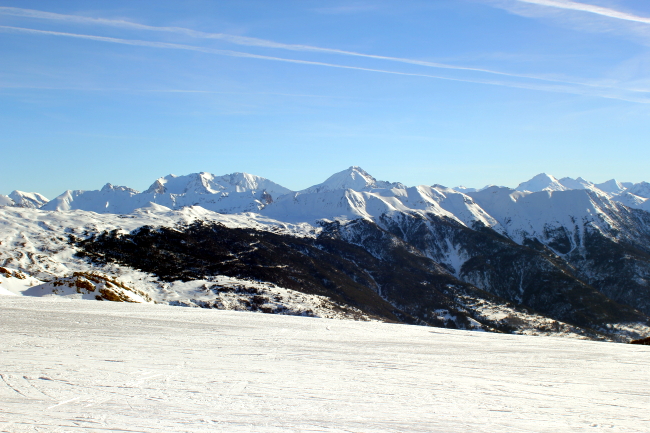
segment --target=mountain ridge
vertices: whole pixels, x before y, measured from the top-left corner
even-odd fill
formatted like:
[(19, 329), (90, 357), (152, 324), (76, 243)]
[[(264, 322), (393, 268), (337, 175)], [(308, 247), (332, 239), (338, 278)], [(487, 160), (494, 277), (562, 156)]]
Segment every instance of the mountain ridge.
[[(416, 323), (461, 326), (476, 322), (487, 329), (501, 329), (497, 322), (480, 315), (481, 304), (499, 305), (517, 316), (526, 309), (596, 336), (628, 331), (638, 338), (645, 332), (620, 329), (643, 329), (650, 316), (650, 214), (645, 209), (650, 199), (631, 193), (645, 194), (647, 183), (628, 185), (611, 180), (602, 187), (626, 188), (614, 195), (583, 179), (557, 178), (542, 173), (514, 189), (496, 186), (461, 191), (436, 184), (413, 186), (378, 180), (358, 166), (352, 166), (309, 188), (294, 192), (270, 180), (244, 173), (217, 176), (207, 172), (159, 177), (143, 193), (127, 187), (107, 184), (97, 191), (69, 190), (38, 208), (23, 205), (21, 212), (13, 199), (7, 197), (4, 207), (7, 222), (34, 217), (40, 222), (29, 232), (14, 231), (13, 238), (0, 239), (0, 265), (20, 264), (18, 271), (34, 272), (37, 278), (67, 278), (47, 256), (38, 263), (31, 259), (42, 248), (86, 248), (92, 252), (73, 268), (77, 272), (98, 267), (120, 273), (135, 266), (155, 279), (165, 258), (180, 254), (190, 262), (198, 258), (180, 242), (171, 246), (166, 242), (185, 232), (187, 223), (198, 221), (227, 222), (236, 226), (215, 231), (233, 239), (233, 244), (222, 247), (219, 261), (207, 267), (227, 278), (264, 280), (288, 290), (303, 290), (313, 306), (317, 296), (331, 296), (330, 301), (344, 309), (355, 308), (372, 318), (379, 313), (356, 298), (337, 295), (336, 286), (367, 292), (366, 302), (388, 302), (397, 313), (380, 313), (386, 319)], [(167, 252), (155, 259), (156, 266), (139, 264), (139, 258), (152, 252), (146, 248), (127, 260), (124, 251), (146, 225), (154, 246)], [(426, 260), (412, 275), (422, 275), (422, 281), (446, 281), (457, 290), (441, 285), (418, 291), (396, 282), (410, 278), (400, 270)], [(75, 241), (69, 246), (38, 247), (28, 254), (20, 248), (50, 242), (51, 218)], [(240, 268), (235, 265), (260, 247), (255, 239), (265, 239), (268, 269), (255, 271), (255, 260)], [(211, 296), (227, 296), (215, 291), (180, 299), (160, 298), (181, 305), (217, 305)], [(299, 254), (339, 264), (350, 271), (343, 280), (334, 268), (304, 267)], [(113, 233), (103, 224), (84, 222), (84, 232), (71, 231), (77, 221), (111, 221)], [(213, 278), (209, 273), (190, 274), (193, 282)], [(428, 320), (433, 315), (456, 318), (452, 320)], [(237, 226), (261, 232), (237, 233)], [(200, 246), (189, 231), (187, 241)], [(100, 261), (107, 253), (117, 261)], [(311, 281), (311, 285), (295, 284), (294, 280)], [(328, 247), (334, 255), (322, 255)], [(342, 283), (320, 283), (334, 279)], [(201, 257), (199, 267), (208, 265)], [(230, 301), (218, 305), (235, 305)]]
[[(352, 166), (347, 169), (332, 175), (323, 182), (301, 190), (293, 191), (265, 178), (246, 173), (237, 172), (219, 176), (206, 172), (202, 172), (179, 176), (172, 174), (158, 178), (145, 190), (141, 192), (126, 186), (116, 186), (108, 183), (98, 190), (68, 190), (51, 200), (37, 193), (13, 192), (8, 196), (0, 195), (0, 206), (13, 206), (39, 208), (45, 210), (64, 210), (79, 209), (115, 213), (128, 213), (138, 208), (154, 203), (173, 208), (195, 205), (203, 205), (214, 210), (229, 212), (253, 211), (262, 209), (265, 205), (286, 194), (300, 195), (345, 190), (360, 192), (371, 192), (375, 190), (406, 189), (410, 188), (399, 182), (380, 181), (358, 166)], [(650, 183), (644, 181), (634, 184), (630, 182), (619, 182), (614, 179), (597, 184), (579, 177), (575, 179), (567, 177), (559, 179), (545, 173), (540, 173), (529, 180), (521, 183), (514, 189), (521, 192), (564, 191), (579, 189), (590, 189), (606, 194), (613, 200), (618, 201), (629, 207), (650, 210)], [(452, 190), (462, 193), (476, 193), (496, 186), (490, 184), (482, 188), (457, 187), (449, 188), (438, 184), (414, 186)], [(237, 200), (228, 197), (232, 194), (238, 196)], [(258, 194), (251, 197), (252, 190)], [(206, 200), (205, 196), (216, 196)], [(248, 193), (248, 198), (241, 195)]]

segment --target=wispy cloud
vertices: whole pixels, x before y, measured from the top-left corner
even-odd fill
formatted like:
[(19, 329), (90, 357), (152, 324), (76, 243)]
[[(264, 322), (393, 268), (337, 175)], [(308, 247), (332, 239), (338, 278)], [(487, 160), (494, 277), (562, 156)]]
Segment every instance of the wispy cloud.
[[(196, 38), (221, 40), (238, 45), (306, 52), (316, 52), (326, 54), (342, 55), (394, 62), (433, 68), (482, 73), (507, 77), (536, 80), (549, 82), (590, 86), (598, 86), (597, 84), (561, 79), (540, 75), (519, 74), (483, 68), (461, 66), (457, 65), (413, 59), (379, 55), (299, 44), (287, 44), (270, 40), (219, 33), (209, 33), (181, 27), (171, 27), (151, 26), (124, 20), (119, 20), (60, 14), (35, 10), (10, 7), (0, 7), (0, 14), (42, 19), (94, 25), (101, 25), (149, 31), (174, 33)], [(419, 75), (417, 74), (404, 74), (408, 75)]]
[(547, 18), (574, 29), (589, 32), (595, 32), (611, 34), (618, 34), (630, 38), (643, 45), (650, 45), (650, 17), (616, 9), (572, 0), (477, 0), (519, 15), (534, 18)]
[(639, 23), (650, 24), (650, 17), (645, 17), (613, 9), (590, 4), (566, 0), (514, 0), (518, 2), (567, 10), (569, 10), (589, 13), (611, 18)]
[(314, 9), (314, 11), (325, 14), (345, 14), (358, 13), (372, 11), (377, 10), (378, 6), (374, 4), (357, 3), (355, 4), (350, 4), (338, 6), (325, 7), (321, 7)]
[(244, 52), (217, 49), (183, 44), (128, 39), (82, 34), (52, 31), (0, 25), (0, 31), (37, 35), (42, 35), (64, 37), (135, 46), (165, 49), (183, 50), (234, 57), (255, 59), (343, 69), (406, 76), (418, 77), (481, 84), (564, 93), (594, 96), (640, 103), (650, 103), (650, 98), (639, 93), (647, 94), (646, 92), (630, 90), (625, 94), (621, 94), (619, 89), (596, 86), (578, 86), (565, 83), (552, 84), (530, 83), (483, 79), (471, 79), (428, 74), (406, 72), (329, 63), (262, 55)]

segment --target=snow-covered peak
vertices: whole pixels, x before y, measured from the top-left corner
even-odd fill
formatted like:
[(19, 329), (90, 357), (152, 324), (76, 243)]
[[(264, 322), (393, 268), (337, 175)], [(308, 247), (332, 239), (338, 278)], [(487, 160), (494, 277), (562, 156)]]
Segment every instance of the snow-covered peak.
[(121, 214), (130, 213), (137, 209), (149, 206), (153, 203), (172, 209), (179, 209), (189, 206), (201, 206), (212, 211), (223, 213), (256, 212), (279, 197), (292, 191), (264, 178), (245, 173), (236, 173), (220, 176), (202, 172), (182, 176), (170, 175), (158, 179), (143, 193), (127, 187), (107, 184), (100, 190), (90, 191), (67, 191), (44, 206), (43, 210), (67, 210), (78, 209), (102, 213), (116, 213)]
[(102, 187), (101, 191), (104, 192), (111, 192), (115, 191), (126, 192), (133, 194), (138, 194), (139, 192), (138, 191), (128, 187), (124, 186), (116, 186), (109, 183), (108, 183)]
[(563, 191), (569, 189), (564, 186), (553, 176), (545, 173), (542, 173), (535, 176), (528, 181), (522, 183), (515, 189), (518, 191), (528, 191), (532, 192), (545, 191)]
[(164, 194), (166, 190), (165, 185), (164, 178), (159, 178), (143, 193), (148, 194)]
[(594, 187), (593, 183), (586, 180), (581, 177), (574, 179), (569, 177), (565, 177), (557, 181), (567, 189), (590, 189)]
[(214, 185), (212, 181), (215, 178), (213, 174), (201, 172), (182, 176), (178, 176), (171, 174), (156, 180), (144, 193), (152, 193), (161, 194), (166, 193), (179, 195), (188, 193), (211, 194), (217, 193), (221, 189), (219, 185)]
[(622, 192), (626, 189), (622, 184), (614, 179), (611, 179), (607, 181), (599, 184), (595, 184), (595, 186), (602, 191), (611, 194), (618, 194)]
[(337, 173), (331, 176), (321, 184), (315, 185), (299, 193), (319, 193), (329, 191), (343, 190), (350, 189), (354, 191), (366, 191), (377, 188), (394, 188), (405, 189), (404, 185), (400, 183), (393, 183), (382, 181), (378, 181), (372, 176), (360, 167), (356, 166), (352, 166), (347, 169)]
[(11, 200), (8, 196), (2, 195), (0, 193), (0, 206), (13, 206), (14, 203), (12, 199)]
[(39, 208), (45, 204), (49, 201), (46, 197), (38, 193), (31, 193), (14, 190), (8, 197), (14, 202), (13, 206), (19, 207), (32, 208)]
[(567, 244), (574, 248), (580, 244), (587, 225), (604, 233), (609, 233), (623, 226), (619, 205), (610, 199), (609, 195), (595, 188), (577, 189), (562, 191), (551, 191), (525, 192), (494, 188), (480, 192), (467, 194), (484, 210), (498, 221), (506, 230), (509, 237), (521, 244), (526, 238), (531, 239), (536, 238), (544, 243), (564, 232), (568, 237)]
[(650, 198), (650, 183), (643, 181), (638, 183), (637, 183), (630, 187), (629, 192), (635, 195), (646, 198)]
[(376, 187), (377, 180), (361, 168), (356, 166), (351, 166), (351, 167), (335, 174), (331, 176), (321, 184), (315, 185), (303, 191), (305, 193), (318, 193), (328, 191), (333, 191), (345, 189), (351, 189), (355, 191), (360, 191)]
[(238, 193), (252, 191), (265, 191), (276, 196), (291, 192), (292, 191), (267, 179), (246, 173), (236, 173), (220, 176), (216, 176), (210, 173), (202, 172), (181, 176), (177, 176), (172, 174), (158, 179), (144, 192), (148, 194), (173, 194), (177, 195), (196, 194), (214, 194), (236, 192)]
[(476, 188), (468, 187), (461, 185), (459, 186), (451, 188), (454, 190), (462, 193), (475, 192), (479, 189)]
[(633, 182), (620, 182), (623, 187), (627, 189), (633, 188), (634, 184)]
[(291, 193), (292, 191), (268, 179), (258, 176), (246, 173), (235, 172), (231, 174), (215, 177), (213, 181), (223, 186), (228, 185), (236, 190), (236, 192), (257, 191), (265, 191), (276, 196)]
[(128, 213), (143, 204), (134, 202), (133, 198), (139, 195), (137, 191), (127, 187), (114, 186), (110, 184), (106, 184), (101, 190), (93, 190), (89, 191), (81, 190), (68, 190), (42, 206), (40, 209), (54, 211), (65, 211), (78, 209), (100, 213)]
[(646, 198), (633, 194), (628, 191), (626, 191), (614, 196), (612, 200), (623, 204), (628, 207), (650, 211), (650, 198)]

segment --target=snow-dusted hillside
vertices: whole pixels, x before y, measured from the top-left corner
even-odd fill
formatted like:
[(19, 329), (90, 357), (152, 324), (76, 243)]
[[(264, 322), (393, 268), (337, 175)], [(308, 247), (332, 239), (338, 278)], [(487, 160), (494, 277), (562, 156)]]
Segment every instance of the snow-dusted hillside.
[(186, 207), (176, 211), (157, 205), (153, 205), (126, 215), (80, 211), (61, 211), (55, 212), (9, 207), (0, 207), (0, 265), (23, 270), (38, 278), (45, 279), (64, 276), (75, 271), (87, 271), (87, 264), (81, 260), (74, 257), (75, 250), (69, 246), (69, 235), (84, 236), (105, 231), (117, 230), (129, 232), (145, 225), (160, 225), (172, 227), (179, 223), (187, 223), (199, 220), (217, 221), (229, 227), (247, 227), (302, 236), (314, 236), (315, 228), (307, 224), (291, 224), (273, 220), (256, 214), (226, 215), (213, 212), (198, 206)]
[(645, 432), (650, 430), (647, 408), (650, 404), (650, 347), (494, 334), (377, 323), (369, 323), (180, 308), (151, 305), (0, 297), (0, 342), (0, 430), (14, 433), (35, 431), (224, 432), (439, 432)]
[(96, 266), (74, 255), (78, 251), (69, 244), (69, 236), (81, 236), (114, 230), (127, 232), (148, 224), (170, 226), (199, 220), (215, 221), (230, 227), (246, 227), (299, 236), (314, 236), (318, 229), (305, 224), (299, 225), (286, 224), (256, 215), (222, 215), (197, 207), (190, 207), (177, 211), (155, 205), (137, 211), (127, 216), (79, 211), (46, 212), (32, 209), (0, 208), (0, 219), (3, 224), (0, 231), (0, 272), (0, 295), (27, 296), (52, 296), (85, 299), (116, 300), (120, 301), (170, 303), (174, 305), (247, 311), (251, 310), (332, 318), (344, 318), (368, 320), (368, 316), (353, 308), (334, 304), (325, 297), (305, 294), (271, 284), (218, 276), (205, 280), (162, 282), (150, 274), (119, 265)]

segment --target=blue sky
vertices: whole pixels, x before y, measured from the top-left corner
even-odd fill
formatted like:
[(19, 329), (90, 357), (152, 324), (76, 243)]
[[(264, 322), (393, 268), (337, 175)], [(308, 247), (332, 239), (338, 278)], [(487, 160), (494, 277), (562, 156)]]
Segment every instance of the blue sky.
[(242, 171), (266, 177), (292, 189), (303, 189), (351, 165), (359, 165), (379, 179), (414, 184), (483, 186), (488, 183), (513, 186), (541, 172), (601, 182), (611, 178), (628, 181), (650, 180), (647, 167), (650, 160), (650, 3), (645, 0), (569, 0), (299, 1), (209, 0), (159, 1), (0, 1), (0, 146), (5, 160), (0, 175), (0, 194), (15, 189), (40, 192), (51, 198), (68, 189), (98, 189), (107, 182), (143, 190), (160, 176), (204, 171), (220, 174)]

